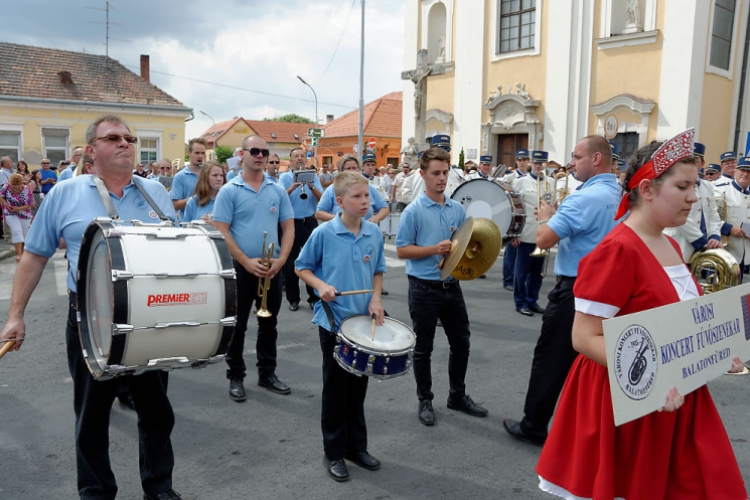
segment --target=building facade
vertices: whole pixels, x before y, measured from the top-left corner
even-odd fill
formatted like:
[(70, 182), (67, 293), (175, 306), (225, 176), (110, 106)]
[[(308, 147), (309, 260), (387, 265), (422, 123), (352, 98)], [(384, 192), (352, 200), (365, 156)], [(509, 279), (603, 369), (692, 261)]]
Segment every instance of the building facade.
[(6, 43), (0, 43), (0, 156), (8, 155), (16, 162), (22, 158), (33, 168), (40, 168), (41, 158), (49, 158), (54, 166), (59, 161), (70, 158), (73, 147), (85, 145), (86, 130), (93, 121), (104, 114), (113, 114), (121, 117), (129, 124), (134, 135), (138, 137), (138, 160), (145, 163), (164, 158), (174, 159), (184, 157), (184, 140), (185, 120), (191, 116), (192, 110), (149, 82), (149, 56), (141, 56), (141, 76), (135, 74), (117, 62), (104, 56)]
[(750, 127), (746, 37), (750, 0), (410, 0), (405, 7), (404, 71), (418, 69), (417, 53), (425, 48), (431, 71), (426, 78), (426, 95), (409, 79), (404, 79), (403, 137), (414, 137), (420, 127), (414, 116), (415, 106), (423, 99), (425, 111), (420, 121), (426, 137), (417, 139), (417, 143), (429, 143), (429, 137), (439, 133), (451, 134), (455, 159), (463, 147), (468, 161), (486, 153), (494, 156), (496, 162), (511, 164), (516, 148), (547, 149), (551, 160), (566, 163), (578, 138), (591, 134), (605, 135), (605, 127), (626, 156), (652, 140), (665, 139), (689, 127), (695, 127), (697, 140), (707, 145), (707, 161), (717, 163), (719, 153), (732, 149), (744, 154)]

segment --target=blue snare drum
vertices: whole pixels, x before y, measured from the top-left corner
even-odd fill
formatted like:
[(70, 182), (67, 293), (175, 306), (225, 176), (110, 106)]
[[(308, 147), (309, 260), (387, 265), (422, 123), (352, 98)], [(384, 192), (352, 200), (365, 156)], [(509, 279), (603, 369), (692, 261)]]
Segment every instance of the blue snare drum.
[(406, 374), (411, 366), (416, 337), (412, 330), (400, 321), (387, 317), (383, 326), (376, 326), (374, 341), (371, 334), (372, 318), (367, 315), (359, 315), (348, 318), (342, 322), (338, 337), (338, 343), (334, 349), (334, 357), (341, 367), (352, 374), (359, 376), (368, 376), (379, 379), (385, 379), (397, 377)]

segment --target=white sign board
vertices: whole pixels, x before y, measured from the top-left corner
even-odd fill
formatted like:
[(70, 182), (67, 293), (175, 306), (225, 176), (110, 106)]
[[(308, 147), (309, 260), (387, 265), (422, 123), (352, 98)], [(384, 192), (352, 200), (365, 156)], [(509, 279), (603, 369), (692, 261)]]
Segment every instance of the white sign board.
[(746, 361), (750, 356), (750, 284), (744, 284), (716, 293), (634, 314), (612, 318), (603, 322), (610, 388), (616, 425), (620, 425), (644, 416), (664, 406), (669, 388), (674, 386), (684, 396), (729, 370), (735, 355)]
[(610, 113), (605, 116), (603, 122), (604, 134), (607, 139), (612, 139), (618, 134), (619, 123), (617, 118), (614, 114)]
[(466, 152), (466, 159), (470, 160), (474, 160), (477, 159), (477, 149), (467, 149)]
[(231, 157), (226, 160), (227, 166), (230, 171), (233, 170), (240, 168), (240, 166), (242, 158), (238, 156), (234, 157), (235, 156)]

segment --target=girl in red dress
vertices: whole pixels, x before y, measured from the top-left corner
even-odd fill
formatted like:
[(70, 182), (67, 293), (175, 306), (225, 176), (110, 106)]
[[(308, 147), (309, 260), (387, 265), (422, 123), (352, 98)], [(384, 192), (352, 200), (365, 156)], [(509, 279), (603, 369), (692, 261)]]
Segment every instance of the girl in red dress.
[(625, 181), (625, 194), (616, 218), (631, 212), (580, 264), (575, 288), (576, 314), (572, 335), (573, 345), (580, 354), (569, 372), (552, 427), (537, 467), (542, 490), (566, 499), (685, 500), (746, 500), (748, 496), (728, 437), (706, 385), (683, 397), (673, 387), (666, 396), (666, 404), (661, 410), (617, 427), (614, 422), (602, 323), (607, 318), (634, 313), (696, 297), (702, 292), (682, 260), (678, 244), (662, 233), (663, 228), (685, 224), (692, 204), (698, 200), (694, 189), (698, 176), (692, 152), (693, 133), (691, 129), (664, 143), (653, 143), (641, 149), (630, 162)]

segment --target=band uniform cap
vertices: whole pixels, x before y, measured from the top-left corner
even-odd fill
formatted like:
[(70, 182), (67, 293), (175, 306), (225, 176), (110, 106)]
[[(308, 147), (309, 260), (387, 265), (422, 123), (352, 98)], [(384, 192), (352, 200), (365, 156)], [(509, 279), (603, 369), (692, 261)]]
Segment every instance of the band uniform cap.
[(423, 153), (425, 151), (419, 151), (417, 154), (417, 159), (419, 159)]
[(516, 159), (529, 159), (529, 150), (525, 149), (520, 149), (516, 151)]
[(720, 160), (723, 164), (724, 161), (731, 160), (737, 160), (737, 156), (735, 152), (731, 151), (723, 152), (720, 156)]
[(619, 154), (618, 146), (614, 143), (609, 142), (611, 143), (609, 143), (611, 150), (613, 159), (618, 160), (620, 158), (618, 152)]
[(547, 162), (548, 160), (548, 152), (544, 151), (533, 151), (531, 154), (531, 161), (534, 163), (540, 163)]
[(362, 163), (371, 162), (377, 162), (376, 156), (372, 153), (366, 153), (362, 158)]
[(717, 164), (710, 164), (705, 167), (705, 173), (707, 174), (714, 173), (718, 174), (721, 173), (721, 166)]
[(701, 168), (699, 171), (699, 175), (702, 179), (705, 174), (705, 168)]
[(450, 147), (450, 135), (440, 134), (432, 137), (431, 142), (431, 147), (436, 147), (445, 149)]
[(702, 158), (704, 157), (706, 148), (704, 144), (696, 142), (694, 144), (694, 156)]
[(481, 156), (480, 157), (480, 164), (491, 164), (493, 159), (494, 158), (490, 155), (483, 155)]
[(750, 157), (743, 157), (738, 160), (737, 168), (743, 170), (750, 170)]
[(627, 162), (625, 160), (617, 158), (617, 167), (619, 171), (623, 171), (625, 170), (627, 166)]

